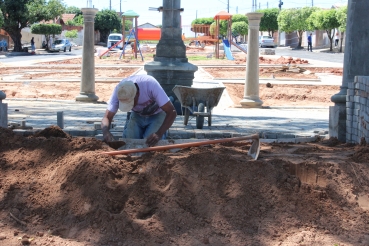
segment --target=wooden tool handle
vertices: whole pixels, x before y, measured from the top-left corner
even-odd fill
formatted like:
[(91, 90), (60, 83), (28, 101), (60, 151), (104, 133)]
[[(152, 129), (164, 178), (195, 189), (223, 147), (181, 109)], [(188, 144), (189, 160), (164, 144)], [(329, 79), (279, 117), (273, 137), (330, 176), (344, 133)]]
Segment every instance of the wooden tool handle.
[(155, 151), (159, 151), (171, 149), (183, 148), (200, 146), (204, 145), (222, 143), (227, 142), (238, 141), (255, 139), (259, 140), (259, 134), (255, 134), (253, 135), (241, 137), (229, 138), (210, 140), (197, 142), (178, 144), (150, 147), (146, 148), (134, 149), (121, 150), (115, 151), (106, 152), (102, 152), (102, 154), (113, 155), (125, 155), (133, 153), (146, 152)]

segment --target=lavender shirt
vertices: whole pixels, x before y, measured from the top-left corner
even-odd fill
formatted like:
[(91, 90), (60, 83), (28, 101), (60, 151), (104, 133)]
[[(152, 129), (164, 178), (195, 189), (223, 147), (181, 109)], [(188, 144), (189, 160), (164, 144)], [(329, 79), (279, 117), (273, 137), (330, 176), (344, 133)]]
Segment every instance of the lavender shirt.
[[(146, 116), (153, 115), (162, 112), (161, 107), (167, 103), (169, 99), (165, 92), (162, 88), (158, 81), (153, 77), (149, 75), (134, 75), (124, 79), (120, 82), (128, 80), (132, 81), (138, 85), (139, 89), (139, 96), (137, 105), (131, 110), (141, 115)], [(108, 102), (107, 110), (114, 113), (118, 112), (119, 105), (119, 101), (117, 97), (117, 86), (116, 86), (110, 99)]]

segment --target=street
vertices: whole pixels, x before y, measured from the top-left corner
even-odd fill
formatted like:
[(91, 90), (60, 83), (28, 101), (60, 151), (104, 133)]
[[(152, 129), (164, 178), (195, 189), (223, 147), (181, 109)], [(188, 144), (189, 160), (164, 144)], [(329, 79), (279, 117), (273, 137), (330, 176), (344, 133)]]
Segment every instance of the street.
[[(40, 52), (39, 54), (33, 55), (6, 55), (0, 56), (0, 62), (3, 63), (13, 63), (26, 62), (30, 62), (35, 60), (56, 59), (70, 59), (80, 57), (82, 54), (82, 48), (78, 49), (74, 49), (73, 48), (71, 52), (52, 52), (48, 53), (45, 51)], [(20, 52), (17, 54), (21, 54)]]

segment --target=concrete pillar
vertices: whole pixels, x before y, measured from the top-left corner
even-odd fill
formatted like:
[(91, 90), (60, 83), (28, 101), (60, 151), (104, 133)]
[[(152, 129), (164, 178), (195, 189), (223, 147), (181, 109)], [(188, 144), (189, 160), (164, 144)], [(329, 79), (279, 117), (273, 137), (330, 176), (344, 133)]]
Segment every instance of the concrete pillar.
[(84, 31), (83, 46), (82, 61), (81, 82), (80, 95), (76, 96), (76, 101), (91, 102), (95, 102), (99, 99), (95, 94), (95, 73), (94, 50), (94, 19), (98, 9), (92, 8), (82, 8), (83, 15), (84, 19)]
[(262, 13), (256, 13), (247, 13), (246, 15), (248, 18), (249, 25), (248, 36), (248, 47), (246, 69), (246, 77), (244, 91), (244, 96), (240, 103), (244, 107), (252, 108), (259, 107), (263, 104), (259, 97), (259, 30), (261, 18), (264, 14)]
[(0, 91), (0, 127), (7, 128), (8, 120), (8, 109), (7, 104), (3, 103), (2, 104), (2, 100), (6, 98), (6, 94), (2, 91)]
[(349, 83), (353, 83), (355, 76), (369, 76), (369, 64), (367, 60), (369, 56), (369, 51), (367, 43), (367, 38), (369, 35), (369, 29), (362, 27), (366, 27), (369, 20), (369, 5), (367, 0), (348, 0), (347, 29), (346, 27), (345, 48), (342, 84), (339, 92), (331, 97), (331, 101), (336, 105), (330, 108), (330, 115), (339, 115), (339, 117), (333, 117), (329, 119), (330, 130), (329, 135), (332, 136), (336, 136), (341, 142), (346, 142), (346, 97), (348, 85)]

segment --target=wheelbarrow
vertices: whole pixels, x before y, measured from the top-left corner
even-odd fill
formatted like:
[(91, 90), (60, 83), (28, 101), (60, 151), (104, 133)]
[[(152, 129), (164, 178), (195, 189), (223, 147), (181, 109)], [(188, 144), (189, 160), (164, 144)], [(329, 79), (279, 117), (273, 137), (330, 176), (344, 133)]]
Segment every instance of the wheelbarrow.
[(184, 115), (184, 125), (188, 124), (189, 117), (191, 113), (196, 116), (196, 129), (202, 129), (204, 124), (204, 118), (208, 116), (208, 126), (211, 126), (212, 120), (212, 109), (217, 106), (225, 87), (203, 88), (198, 88), (176, 85), (173, 89), (174, 94), (176, 95), (180, 103), (182, 108), (185, 108)]

